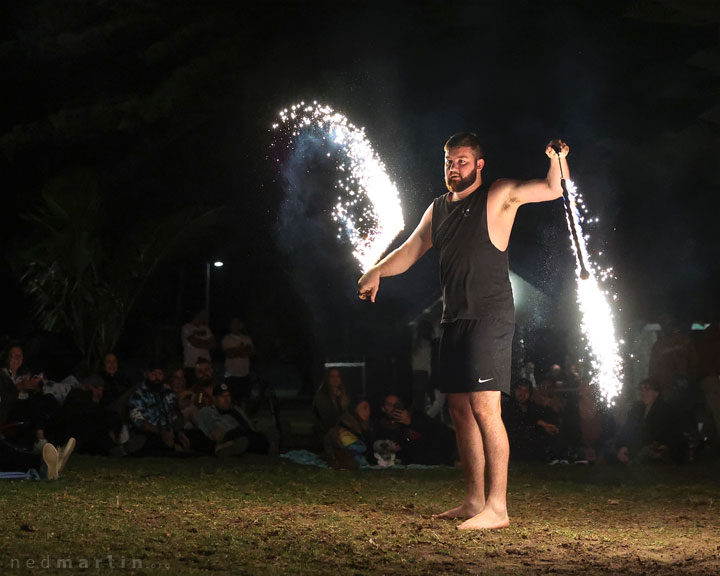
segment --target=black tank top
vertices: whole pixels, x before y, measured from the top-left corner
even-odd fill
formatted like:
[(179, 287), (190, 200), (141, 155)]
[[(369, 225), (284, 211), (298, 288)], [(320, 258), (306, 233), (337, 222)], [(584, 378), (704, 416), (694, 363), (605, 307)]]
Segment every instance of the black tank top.
[(447, 193), (435, 199), (433, 203), (432, 230), (432, 243), (439, 253), (440, 273), (443, 302), (442, 323), (448, 323), (460, 319), (474, 319), (490, 317), (514, 323), (514, 307), (512, 290), (509, 278), (508, 251), (501, 252), (490, 241), (487, 224), (487, 190), (482, 187), (460, 201), (451, 202)]

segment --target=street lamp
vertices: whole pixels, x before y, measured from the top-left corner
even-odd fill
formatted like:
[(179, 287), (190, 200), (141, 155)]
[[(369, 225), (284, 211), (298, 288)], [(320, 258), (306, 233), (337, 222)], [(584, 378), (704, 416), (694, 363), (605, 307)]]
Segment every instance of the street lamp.
[[(208, 318), (208, 326), (210, 323), (210, 294), (211, 262), (206, 260), (206, 272), (205, 295), (205, 307)], [(212, 263), (213, 267), (220, 268), (225, 264), (221, 261), (217, 260)]]

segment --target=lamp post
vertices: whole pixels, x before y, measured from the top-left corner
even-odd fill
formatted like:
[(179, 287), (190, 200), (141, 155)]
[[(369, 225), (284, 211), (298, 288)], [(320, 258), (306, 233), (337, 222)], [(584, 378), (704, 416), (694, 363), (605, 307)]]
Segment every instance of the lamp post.
[[(210, 323), (210, 294), (211, 272), (211, 262), (206, 260), (206, 271), (205, 294), (205, 307), (208, 318), (208, 326)], [(212, 263), (212, 267), (220, 268), (225, 264), (221, 261), (217, 260)]]

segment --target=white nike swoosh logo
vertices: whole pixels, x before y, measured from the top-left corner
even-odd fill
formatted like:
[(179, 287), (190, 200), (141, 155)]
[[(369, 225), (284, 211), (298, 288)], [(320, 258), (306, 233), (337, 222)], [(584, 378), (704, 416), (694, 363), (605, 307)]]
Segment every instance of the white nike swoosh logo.
[(479, 378), (478, 381), (478, 383), (485, 383), (490, 381), (494, 379), (494, 378), (485, 379)]

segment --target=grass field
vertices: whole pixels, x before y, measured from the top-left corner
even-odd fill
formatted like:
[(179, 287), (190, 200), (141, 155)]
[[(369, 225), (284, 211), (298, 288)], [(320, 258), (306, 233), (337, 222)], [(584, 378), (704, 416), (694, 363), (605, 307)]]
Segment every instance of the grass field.
[(720, 466), (714, 461), (681, 468), (550, 467), (528, 464), (511, 466), (509, 496), (511, 527), (497, 532), (467, 533), (456, 530), (457, 521), (432, 519), (431, 515), (458, 503), (463, 491), (460, 471), (450, 469), (343, 472), (299, 466), (282, 460), (247, 457), (228, 462), (209, 459), (109, 459), (75, 455), (60, 481), (6, 481), (1, 484), (0, 574), (329, 574), (578, 574), (720, 574)]

